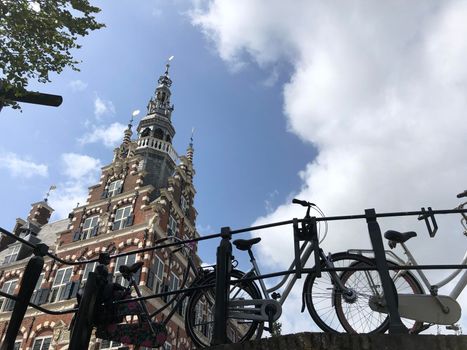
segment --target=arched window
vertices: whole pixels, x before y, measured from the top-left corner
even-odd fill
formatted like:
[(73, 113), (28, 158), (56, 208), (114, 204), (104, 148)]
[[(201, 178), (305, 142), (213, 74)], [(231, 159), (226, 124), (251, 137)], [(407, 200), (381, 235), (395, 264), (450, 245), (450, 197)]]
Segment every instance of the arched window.
[(52, 341), (52, 336), (50, 335), (46, 336), (43, 336), (39, 337), (35, 337), (32, 349), (35, 350), (48, 350)]
[(141, 134), (141, 137), (145, 137), (149, 136), (151, 129), (147, 127), (148, 128), (145, 128)]
[(159, 139), (163, 140), (163, 131), (159, 128), (157, 129), (156, 129), (154, 133), (154, 137)]
[(166, 137), (166, 141), (170, 143), (171, 142), (171, 138), (170, 135), (167, 135)]

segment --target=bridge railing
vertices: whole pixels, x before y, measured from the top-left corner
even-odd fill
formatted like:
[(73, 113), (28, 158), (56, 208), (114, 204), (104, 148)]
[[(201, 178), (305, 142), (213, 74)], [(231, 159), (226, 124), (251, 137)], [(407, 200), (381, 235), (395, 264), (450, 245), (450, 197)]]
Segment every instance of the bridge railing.
[[(159, 244), (122, 253), (106, 256), (105, 259), (116, 259), (124, 256), (158, 250), (198, 242), (221, 238), (217, 253), (216, 281), (212, 285), (194, 286), (188, 288), (118, 301), (114, 304), (145, 300), (190, 292), (208, 287), (215, 287), (216, 293), (215, 314), (215, 323), (212, 341), (212, 345), (227, 343), (227, 323), (229, 295), (229, 285), (235, 283), (230, 280), (230, 272), (232, 268), (232, 250), (231, 239), (234, 235), (281, 226), (292, 225), (293, 229), (295, 269), (245, 278), (244, 281), (250, 281), (294, 274), (300, 277), (302, 273), (312, 273), (319, 274), (324, 271), (334, 271), (377, 270), (380, 276), (385, 297), (390, 321), (389, 333), (407, 333), (408, 331), (401, 321), (397, 307), (397, 296), (392, 286), (389, 270), (436, 269), (466, 269), (467, 265), (434, 265), (402, 266), (392, 267), (387, 264), (381, 231), (377, 218), (413, 216), (425, 221), (430, 235), (434, 236), (438, 227), (435, 219), (435, 215), (467, 213), (467, 209), (432, 210), (423, 208), (419, 211), (378, 213), (373, 209), (367, 209), (364, 214), (356, 215), (321, 217), (314, 217), (302, 219), (296, 219), (251, 227), (232, 230), (228, 227), (223, 227), (220, 233), (175, 242)], [(318, 254), (319, 244), (314, 227), (320, 222), (342, 221), (343, 220), (365, 220), (373, 249), (376, 266), (328, 268), (321, 269)], [(18, 294), (14, 295), (0, 291), (0, 296), (16, 301), (4, 339), (0, 350), (8, 350), (12, 349), (28, 306), (50, 315), (60, 315), (79, 312), (78, 308), (72, 308), (58, 311), (45, 308), (30, 302), (31, 297), (42, 270), (46, 256), (62, 264), (69, 265), (82, 265), (95, 262), (103, 262), (103, 257), (85, 260), (73, 260), (63, 259), (49, 251), (49, 247), (42, 243), (34, 244), (0, 227), (0, 233), (10, 237), (33, 249), (33, 257), (29, 260), (25, 269)], [(75, 334), (79, 334), (76, 339), (72, 339), (70, 343), (70, 350), (87, 348), (93, 326), (89, 319), (75, 324)], [(302, 266), (298, 247), (301, 241), (310, 241), (314, 243), (315, 255), (315, 267), (311, 269)], [(89, 294), (98, 293), (97, 288), (85, 288), (84, 300), (87, 289)], [(80, 307), (89, 307), (94, 305), (82, 305)]]

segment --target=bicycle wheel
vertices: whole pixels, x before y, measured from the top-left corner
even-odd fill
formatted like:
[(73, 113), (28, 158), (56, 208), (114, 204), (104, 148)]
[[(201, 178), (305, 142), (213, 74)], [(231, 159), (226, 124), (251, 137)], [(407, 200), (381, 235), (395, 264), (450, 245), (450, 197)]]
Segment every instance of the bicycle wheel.
[[(378, 271), (345, 271), (341, 276), (341, 281), (347, 286), (351, 287), (354, 292), (352, 297), (341, 295), (336, 295), (335, 302), (335, 306), (338, 317), (345, 330), (349, 333), (383, 333), (389, 328), (389, 317), (387, 314), (373, 311), (370, 306), (370, 301), (384, 299), (381, 280)], [(397, 294), (422, 294), (424, 293), (422, 288), (414, 276), (408, 271), (388, 270), (394, 284)], [(424, 322), (401, 318), (402, 321), (409, 330), (410, 333), (418, 333), (422, 328)], [(388, 261), (388, 265), (395, 267), (399, 265)]]
[[(199, 290), (192, 295), (188, 302), (186, 317), (185, 321), (186, 327), (186, 331), (197, 347), (207, 347), (211, 345), (211, 341), (213, 334), (214, 322), (215, 290), (214, 286)], [(262, 322), (258, 321), (227, 318), (227, 334), (229, 342), (234, 343), (242, 342), (252, 338), (257, 330), (260, 331), (263, 327), (258, 327)], [(243, 300), (262, 299), (258, 289), (253, 282), (239, 282), (241, 283), (231, 285), (230, 290), (229, 300)], [(199, 282), (198, 285), (215, 283), (215, 274), (211, 274)], [(231, 280), (238, 280), (245, 276), (243, 272), (234, 269), (231, 274)], [(256, 307), (252, 304), (251, 308)]]
[[(319, 328), (326, 332), (341, 333), (346, 332), (339, 319), (336, 313), (335, 304), (336, 295), (342, 294), (339, 290), (335, 283), (335, 279), (343, 273), (341, 272), (327, 272), (323, 271), (320, 278), (312, 274), (308, 275), (304, 285), (303, 295), (306, 305), (311, 317)], [(335, 268), (340, 268), (349, 267), (359, 263), (373, 265), (372, 260), (361, 255), (340, 252), (331, 255), (331, 260)], [(321, 269), (327, 268), (326, 264), (323, 260), (321, 263)]]

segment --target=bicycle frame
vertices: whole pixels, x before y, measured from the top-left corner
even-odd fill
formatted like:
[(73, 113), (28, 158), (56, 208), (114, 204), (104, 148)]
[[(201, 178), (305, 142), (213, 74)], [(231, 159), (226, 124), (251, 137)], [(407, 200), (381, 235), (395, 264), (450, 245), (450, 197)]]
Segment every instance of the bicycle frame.
[[(289, 280), (283, 292), (278, 300), (279, 304), (282, 306), (290, 293), (298, 278), (294, 273), (289, 281), (290, 275), (285, 275), (277, 284), (272, 287), (268, 289), (265, 284), (263, 279), (259, 279), (261, 290), (265, 299), (272, 299), (270, 294), (280, 288)], [(313, 242), (308, 242), (303, 243), (300, 249), (300, 262), (302, 266), (304, 266), (313, 252), (314, 251)], [(254, 258), (255, 257), (251, 255), (250, 260), (253, 266), (244, 276), (247, 277), (252, 275), (260, 276), (261, 274), (259, 267)], [(289, 266), (289, 271), (294, 270), (296, 266), (295, 261)]]
[[(446, 285), (459, 275), (459, 273), (464, 269), (456, 269), (449, 275), (444, 279), (436, 283), (431, 284), (425, 274), (422, 270), (415, 270), (420, 277), (423, 283), (429, 292), (431, 292)], [(408, 248), (404, 243), (400, 243), (407, 257), (406, 261), (399, 257), (398, 255), (391, 251), (386, 250), (386, 255), (394, 260), (398, 265), (405, 266), (418, 266), (418, 264)], [(449, 295), (452, 299), (457, 299), (463, 290), (467, 285), (467, 270), (465, 270), (462, 276), (453, 288)], [(369, 249), (352, 249), (346, 252), (352, 253), (362, 254), (373, 254), (373, 251)], [(463, 265), (467, 265), (467, 250), (461, 263)], [(397, 278), (398, 274), (394, 277)]]

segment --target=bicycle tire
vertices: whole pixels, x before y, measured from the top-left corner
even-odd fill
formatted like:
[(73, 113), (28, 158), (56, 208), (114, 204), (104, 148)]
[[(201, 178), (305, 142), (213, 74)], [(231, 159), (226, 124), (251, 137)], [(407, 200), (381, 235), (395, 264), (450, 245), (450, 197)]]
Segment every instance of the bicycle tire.
[[(193, 293), (190, 297), (188, 301), (185, 322), (186, 330), (188, 335), (196, 346), (201, 348), (210, 346), (211, 342), (214, 322), (215, 287), (208, 287), (205, 289), (201, 289)], [(250, 339), (263, 328), (258, 326), (264, 322), (258, 321), (253, 321), (245, 322), (241, 320), (232, 319), (228, 319), (228, 341), (232, 343), (242, 342)], [(231, 286), (230, 299), (262, 299), (261, 295), (258, 288), (254, 282), (243, 282)], [(215, 272), (208, 275), (196, 285), (211, 284), (215, 282)], [(238, 270), (231, 271), (231, 279), (241, 279), (245, 274)]]
[[(378, 271), (346, 271), (341, 274), (341, 280), (346, 286), (349, 285), (356, 290), (356, 300), (353, 302), (348, 302), (341, 296), (336, 295), (335, 300), (335, 304), (336, 312), (341, 323), (345, 330), (349, 333), (384, 333), (389, 327), (389, 316), (384, 313), (380, 313), (371, 309), (369, 304), (370, 298), (374, 296), (373, 290), (378, 289), (382, 292), (381, 282)], [(417, 279), (409, 271), (389, 270), (389, 274), (393, 280), (395, 289), (398, 294), (425, 294)], [(401, 318), (402, 321), (409, 331), (409, 333), (417, 333), (421, 331), (423, 326), (423, 322)], [(395, 263), (388, 261), (388, 267), (394, 267), (399, 266)], [(369, 286), (369, 280), (373, 281), (374, 287)]]
[[(321, 277), (311, 274), (308, 275), (304, 284), (303, 293), (303, 298), (306, 304), (309, 313), (313, 320), (319, 328), (325, 332), (338, 333), (345, 333), (346, 331), (342, 325), (337, 315), (335, 308), (335, 299), (338, 292), (332, 277), (332, 272), (321, 271)], [(331, 255), (331, 260), (336, 268), (347, 267), (360, 263), (369, 265), (373, 265), (372, 259), (366, 257), (362, 255), (354, 254), (344, 252), (340, 252)], [(321, 269), (326, 268), (326, 263), (321, 260)], [(343, 272), (335, 272), (334, 276), (339, 277)]]

